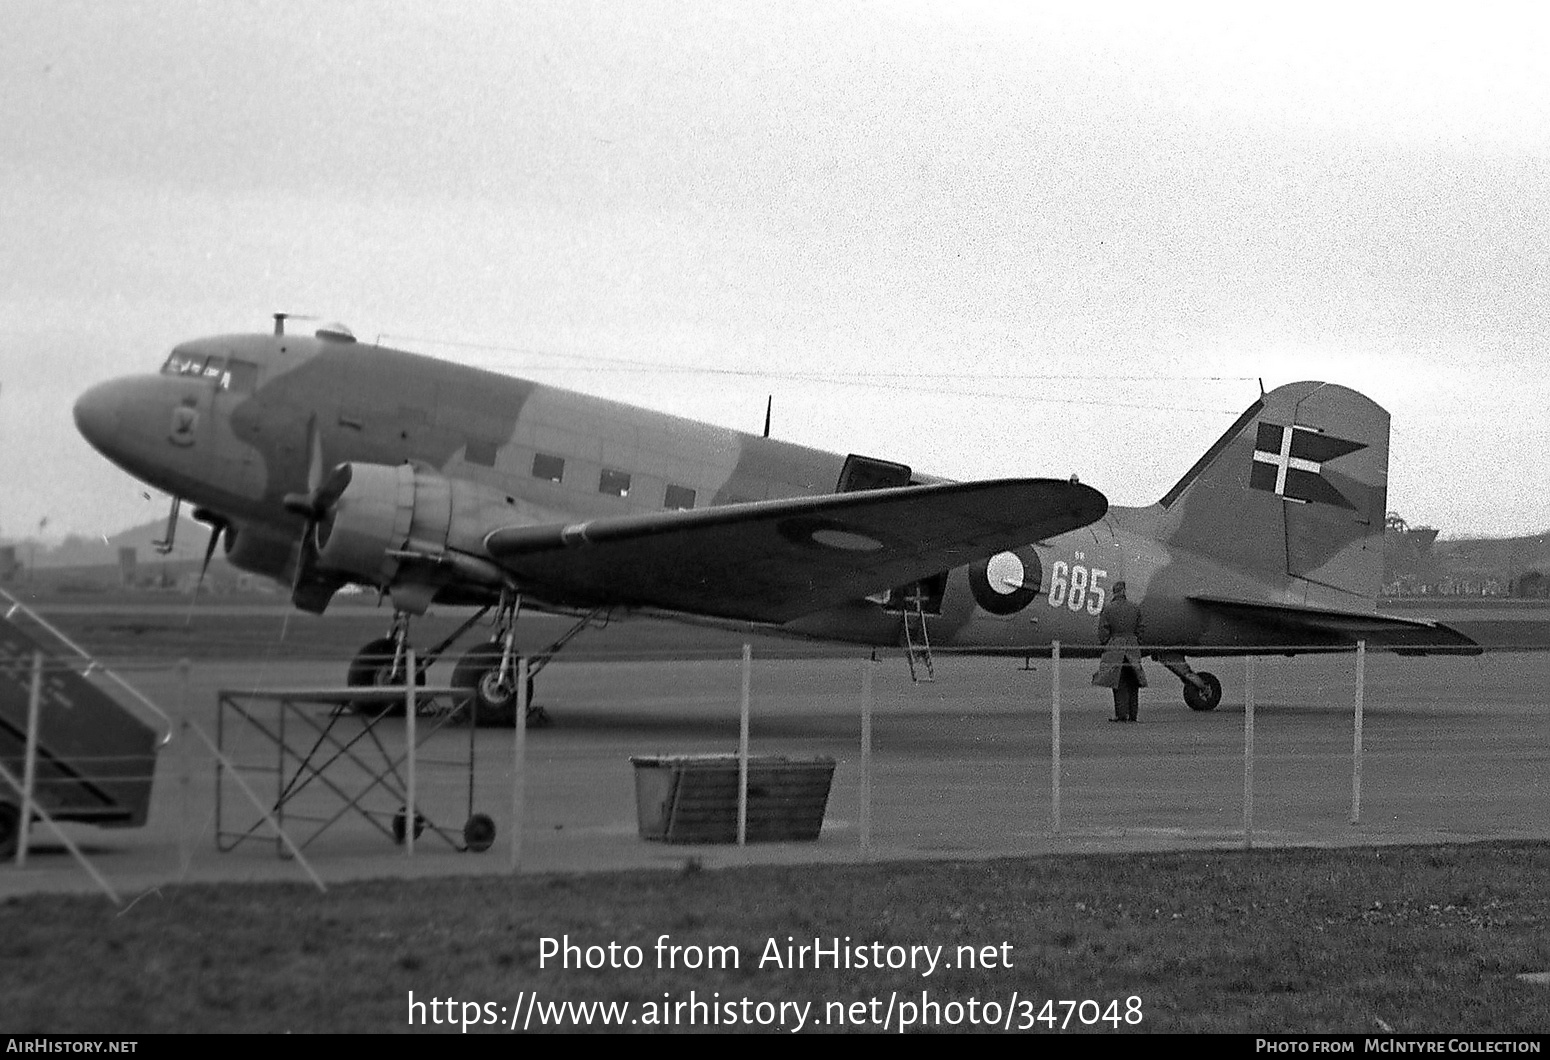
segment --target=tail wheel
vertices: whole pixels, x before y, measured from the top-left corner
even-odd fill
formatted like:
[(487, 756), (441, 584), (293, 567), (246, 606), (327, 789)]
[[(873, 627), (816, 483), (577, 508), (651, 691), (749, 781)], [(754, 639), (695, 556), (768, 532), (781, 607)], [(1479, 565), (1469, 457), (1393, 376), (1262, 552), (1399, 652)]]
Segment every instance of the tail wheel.
[[(394, 674), (397, 644), (394, 638), (385, 637), (368, 642), (352, 660), (347, 671), (346, 686), (353, 688), (402, 687), (405, 683), (403, 673)], [(403, 701), (361, 700), (350, 703), (351, 708), (361, 714), (398, 717), (404, 714)], [(416, 685), (426, 684), (426, 674), (422, 671), (417, 676)]]
[(0, 862), (9, 861), (15, 857), (20, 835), (20, 808), (12, 802), (0, 801)]
[[(451, 683), (457, 691), (456, 708), (471, 717), (476, 726), (514, 726), (516, 720), (517, 696), (515, 663), (503, 680), (501, 673), (502, 647), (499, 643), (489, 643), (472, 648), (460, 658), (454, 670)], [(528, 704), (531, 709), (533, 702), (533, 680), (530, 676), (527, 683)]]
[(1198, 677), (1205, 687), (1201, 687), (1190, 681), (1186, 680), (1183, 687), (1184, 700), (1191, 709), (1197, 711), (1212, 711), (1221, 703), (1222, 691), (1220, 682), (1215, 675), (1208, 672), (1198, 672), (1194, 676)]

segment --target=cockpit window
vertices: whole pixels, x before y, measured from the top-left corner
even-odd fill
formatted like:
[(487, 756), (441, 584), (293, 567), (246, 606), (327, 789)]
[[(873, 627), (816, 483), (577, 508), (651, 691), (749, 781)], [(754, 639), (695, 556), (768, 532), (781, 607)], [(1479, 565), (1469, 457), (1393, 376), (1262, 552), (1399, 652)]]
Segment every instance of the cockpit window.
[(258, 366), (254, 363), (233, 358), (228, 364), (227, 358), (219, 355), (193, 354), (174, 351), (161, 369), (161, 374), (208, 379), (215, 381), (217, 389), (250, 392), (257, 386)]
[(162, 368), (162, 374), (190, 377), (220, 378), (226, 371), (225, 358), (217, 355), (189, 354), (174, 351)]
[(254, 363), (233, 358), (229, 362), (227, 368), (218, 385), (222, 389), (227, 389), (240, 393), (251, 392), (257, 387), (259, 367)]

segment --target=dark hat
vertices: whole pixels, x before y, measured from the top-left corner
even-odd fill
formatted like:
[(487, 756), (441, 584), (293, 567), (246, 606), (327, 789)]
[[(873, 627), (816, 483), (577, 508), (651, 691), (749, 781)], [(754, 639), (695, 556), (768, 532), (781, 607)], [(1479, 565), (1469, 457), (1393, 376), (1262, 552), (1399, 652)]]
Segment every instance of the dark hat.
[(1124, 580), (1119, 580), (1114, 583), (1112, 589), (1114, 595), (1119, 596), (1126, 594), (1127, 585)]

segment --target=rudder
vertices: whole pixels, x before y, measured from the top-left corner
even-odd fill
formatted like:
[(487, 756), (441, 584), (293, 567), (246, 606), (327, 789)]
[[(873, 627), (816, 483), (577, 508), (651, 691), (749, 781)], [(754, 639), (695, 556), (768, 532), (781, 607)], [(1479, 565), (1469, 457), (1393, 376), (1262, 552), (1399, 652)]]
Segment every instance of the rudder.
[(1279, 585), (1289, 578), (1294, 600), (1312, 605), (1352, 606), (1352, 595), (1370, 606), (1381, 587), (1390, 418), (1386, 411), (1364, 395), (1339, 385), (1308, 381), (1282, 386), (1258, 399), (1160, 502), (1166, 512), (1161, 537), (1166, 543)]

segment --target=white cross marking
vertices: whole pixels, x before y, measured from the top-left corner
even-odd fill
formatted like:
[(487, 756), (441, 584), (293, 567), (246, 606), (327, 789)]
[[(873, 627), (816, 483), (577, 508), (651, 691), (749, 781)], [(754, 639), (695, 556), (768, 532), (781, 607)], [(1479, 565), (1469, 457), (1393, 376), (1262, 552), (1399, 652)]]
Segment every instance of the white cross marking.
[(1277, 477), (1274, 492), (1284, 496), (1288, 468), (1312, 472), (1316, 474), (1320, 473), (1322, 466), (1320, 462), (1291, 457), (1290, 452), (1295, 426), (1284, 426), (1279, 455), (1256, 449), (1253, 455), (1255, 461), (1277, 465)]

